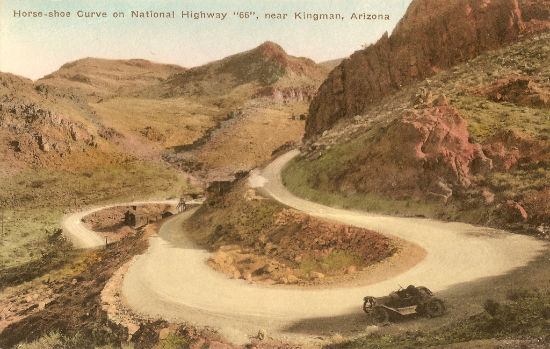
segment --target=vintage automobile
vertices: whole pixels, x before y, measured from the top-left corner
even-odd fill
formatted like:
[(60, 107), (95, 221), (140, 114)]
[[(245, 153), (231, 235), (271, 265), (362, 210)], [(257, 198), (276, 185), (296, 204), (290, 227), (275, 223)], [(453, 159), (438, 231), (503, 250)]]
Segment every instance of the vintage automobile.
[(397, 291), (390, 293), (390, 295), (383, 297), (374, 297), (368, 296), (364, 298), (363, 310), (374, 319), (375, 323), (386, 323), (391, 320), (395, 320), (410, 315), (416, 314), (428, 317), (437, 317), (443, 315), (446, 309), (444, 302), (440, 299), (434, 296), (432, 292), (427, 288), (423, 286), (418, 286), (410, 285), (406, 288), (400, 287)]

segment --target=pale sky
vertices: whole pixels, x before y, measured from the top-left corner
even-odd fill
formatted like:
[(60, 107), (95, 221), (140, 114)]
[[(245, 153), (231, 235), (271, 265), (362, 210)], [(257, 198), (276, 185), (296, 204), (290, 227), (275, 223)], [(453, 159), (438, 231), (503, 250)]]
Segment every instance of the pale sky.
[[(0, 0), (0, 71), (12, 73), (35, 79), (57, 70), (64, 63), (86, 57), (120, 59), (141, 58), (157, 62), (177, 64), (186, 67), (196, 66), (253, 48), (268, 40), (278, 43), (291, 55), (309, 57), (317, 62), (346, 57), (366, 44), (374, 42), (386, 31), (391, 32), (412, 0), (194, 0)], [(294, 12), (325, 13), (342, 13), (346, 18), (342, 21), (328, 21), (294, 20)], [(71, 11), (71, 18), (14, 18), (14, 11), (41, 11), (47, 16), (48, 11)], [(192, 20), (181, 18), (181, 11), (229, 12), (224, 21), (212, 19)], [(175, 19), (141, 19), (129, 18), (131, 11), (175, 11)], [(390, 20), (352, 20), (348, 17), (355, 13), (390, 14)], [(89, 11), (105, 11), (108, 18), (77, 18), (78, 10)], [(290, 20), (265, 20), (263, 15), (267, 13), (288, 13)], [(255, 15), (249, 20), (238, 19), (232, 15), (233, 11), (254, 11)], [(126, 14), (123, 19), (113, 18), (112, 13), (120, 11)]]

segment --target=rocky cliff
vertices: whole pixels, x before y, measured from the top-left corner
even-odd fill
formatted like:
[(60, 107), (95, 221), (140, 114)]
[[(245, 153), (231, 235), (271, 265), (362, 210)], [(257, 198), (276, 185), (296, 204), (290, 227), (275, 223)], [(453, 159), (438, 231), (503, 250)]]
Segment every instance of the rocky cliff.
[(303, 157), (290, 166), (283, 177), (290, 188), (300, 195), (328, 203), (396, 214), (420, 214), (431, 217), (455, 217), (468, 222), (516, 229), (550, 237), (549, 185), (550, 181), (550, 74), (550, 31), (487, 53), (404, 88), (395, 94), (370, 105), (359, 115), (343, 119), (319, 136), (307, 138), (302, 147)]
[(550, 28), (550, 0), (483, 0), (453, 0), (449, 1), (431, 0), (414, 0), (390, 37), (387, 32), (379, 41), (363, 50), (356, 52), (335, 68), (320, 88), (317, 95), (311, 103), (306, 128), (306, 138), (331, 127), (339, 118), (360, 114), (368, 105), (413, 83), (435, 74), (459, 63), (467, 61), (486, 51), (496, 49), (530, 35)]
[(400, 198), (419, 198), (426, 197), (444, 202), (453, 194), (453, 188), (468, 188), (475, 179), (473, 175), (477, 172), (492, 167), (492, 162), (484, 154), (480, 145), (470, 142), (466, 121), (455, 108), (450, 105), (442, 98), (431, 106), (419, 109), (407, 110), (382, 130), (378, 141), (373, 143), (357, 156), (351, 159), (332, 175), (331, 185), (337, 187), (340, 192), (347, 193), (359, 191), (363, 192), (392, 193)]

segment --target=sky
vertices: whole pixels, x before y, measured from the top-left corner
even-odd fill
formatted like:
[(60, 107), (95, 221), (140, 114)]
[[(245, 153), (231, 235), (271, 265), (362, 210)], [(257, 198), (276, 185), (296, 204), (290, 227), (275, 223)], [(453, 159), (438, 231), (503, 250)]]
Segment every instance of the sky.
[[(157, 62), (176, 64), (186, 67), (196, 66), (256, 47), (267, 40), (280, 44), (291, 55), (308, 57), (318, 62), (345, 57), (366, 45), (375, 42), (386, 31), (391, 32), (412, 0), (153, 0), (0, 0), (0, 71), (37, 79), (56, 70), (65, 63), (87, 57), (118, 59), (141, 58)], [(294, 12), (321, 13), (341, 13), (345, 19), (329, 21), (294, 20)], [(190, 20), (181, 18), (181, 11), (228, 12), (227, 17), (223, 21), (215, 19)], [(175, 11), (175, 19), (131, 18), (131, 11)], [(391, 20), (351, 20), (351, 13), (388, 14)], [(92, 12), (106, 12), (107, 18), (78, 18), (77, 11)], [(14, 11), (43, 11), (43, 17), (14, 17)], [(265, 13), (289, 13), (286, 20), (264, 20)], [(54, 10), (71, 13), (69, 18), (48, 18), (47, 13)], [(240, 19), (232, 14), (237, 11), (255, 12), (249, 19)], [(116, 12), (124, 12), (124, 18), (112, 16)]]

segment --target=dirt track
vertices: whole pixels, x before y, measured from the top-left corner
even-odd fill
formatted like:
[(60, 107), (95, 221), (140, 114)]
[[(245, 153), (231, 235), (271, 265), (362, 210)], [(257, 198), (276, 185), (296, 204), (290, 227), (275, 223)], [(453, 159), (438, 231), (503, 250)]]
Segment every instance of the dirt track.
[[(345, 319), (361, 312), (362, 297), (366, 295), (380, 296), (396, 288), (398, 284), (423, 284), (435, 291), (444, 290), (452, 285), (503, 274), (527, 264), (543, 251), (546, 244), (530, 237), (459, 223), (448, 223), (426, 219), (393, 217), (331, 208), (298, 198), (286, 190), (280, 181), (280, 171), (289, 160), (296, 155), (295, 151), (283, 155), (260, 172), (252, 174), (250, 181), (251, 187), (259, 187), (280, 202), (312, 215), (370, 229), (405, 239), (422, 246), (428, 253), (422, 262), (400, 275), (378, 283), (363, 287), (320, 289), (297, 289), (252, 285), (242, 280), (232, 280), (208, 267), (205, 262), (209, 255), (206, 251), (198, 249), (182, 234), (181, 223), (190, 213), (175, 216), (162, 226), (158, 236), (151, 238), (148, 253), (136, 257), (125, 278), (123, 292), (130, 306), (144, 315), (214, 327), (234, 343), (245, 343), (262, 328), (271, 336), (295, 341), (314, 341), (318, 335), (330, 335), (331, 328), (324, 328), (321, 319)], [(306, 335), (295, 329), (309, 321), (317, 327)]]
[(82, 221), (82, 218), (93, 213), (107, 208), (119, 206), (126, 206), (150, 204), (164, 204), (177, 205), (178, 200), (151, 200), (149, 201), (136, 201), (128, 203), (114, 204), (92, 208), (85, 211), (68, 214), (63, 217), (61, 227), (62, 225), (63, 234), (72, 242), (75, 247), (90, 249), (97, 248), (105, 245), (105, 238), (99, 234), (87, 228)]

